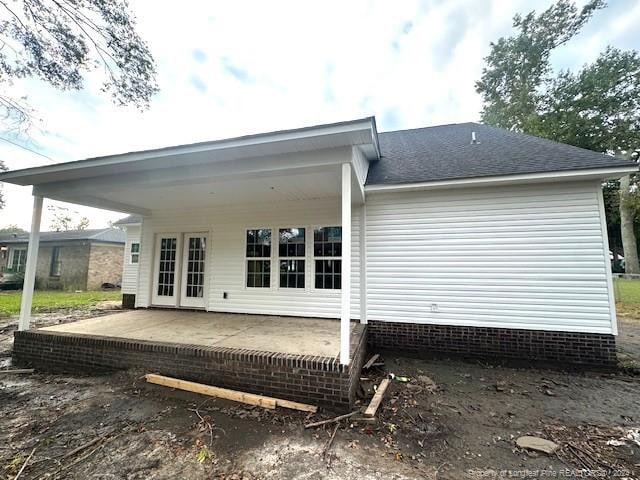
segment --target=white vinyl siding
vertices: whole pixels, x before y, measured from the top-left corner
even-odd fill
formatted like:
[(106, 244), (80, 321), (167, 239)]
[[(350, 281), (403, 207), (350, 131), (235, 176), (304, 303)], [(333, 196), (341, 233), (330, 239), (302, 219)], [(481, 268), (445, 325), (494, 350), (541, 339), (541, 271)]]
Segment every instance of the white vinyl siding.
[(604, 333), (615, 333), (615, 311), (610, 302), (607, 271), (606, 232), (602, 228), (599, 199), (601, 185), (595, 183), (557, 183), (522, 186), (367, 194), (367, 320)]
[[(207, 266), (208, 284), (206, 309), (211, 311), (335, 318), (340, 316), (341, 295), (339, 291), (314, 289), (313, 227), (340, 225), (340, 200), (334, 198), (289, 202), (252, 204), (166, 211), (154, 211), (151, 217), (145, 217), (142, 232), (139, 284), (136, 301), (138, 307), (150, 306), (151, 279), (153, 249), (147, 246), (153, 245), (155, 233), (171, 231), (176, 232), (200, 231), (209, 233), (209, 248)], [(307, 233), (304, 289), (279, 288), (278, 228), (305, 227)], [(273, 235), (271, 264), (272, 288), (246, 288), (246, 230), (259, 227), (272, 229)], [(352, 227), (352, 291), (351, 306), (353, 319), (359, 318), (359, 210), (354, 207)], [(226, 291), (227, 299), (222, 297)]]
[[(131, 264), (131, 243), (140, 243), (140, 227), (136, 225), (130, 225), (126, 227), (126, 240), (124, 252), (123, 273), (121, 287), (122, 293), (131, 294), (136, 294), (138, 278), (138, 264)], [(142, 251), (142, 244), (139, 249)]]

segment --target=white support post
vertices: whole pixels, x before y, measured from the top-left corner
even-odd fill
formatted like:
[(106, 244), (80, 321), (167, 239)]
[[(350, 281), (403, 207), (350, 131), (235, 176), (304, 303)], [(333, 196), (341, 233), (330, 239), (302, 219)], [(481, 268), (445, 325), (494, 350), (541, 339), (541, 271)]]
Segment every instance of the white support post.
[(359, 229), (359, 246), (360, 250), (359, 267), (360, 297), (360, 323), (367, 324), (367, 279), (366, 256), (366, 203), (363, 203), (360, 210)]
[(341, 302), (340, 348), (340, 363), (347, 366), (350, 362), (350, 327), (351, 305), (351, 180), (351, 165), (345, 162), (342, 166), (341, 210), (342, 244), (342, 269)]
[(40, 233), (41, 216), (42, 212), (43, 197), (39, 195), (34, 195), (31, 229), (29, 239), (21, 301), (20, 315), (19, 320), (19, 331), (28, 330), (30, 326), (31, 313), (38, 253)]

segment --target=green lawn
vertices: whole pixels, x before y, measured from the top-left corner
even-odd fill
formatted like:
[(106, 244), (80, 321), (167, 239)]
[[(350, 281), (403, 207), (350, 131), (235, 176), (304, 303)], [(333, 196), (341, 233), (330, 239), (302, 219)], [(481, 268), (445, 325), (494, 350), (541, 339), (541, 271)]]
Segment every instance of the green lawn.
[(640, 279), (614, 279), (614, 289), (616, 301), (627, 304), (640, 304)]
[(616, 309), (618, 313), (636, 318), (640, 318), (640, 279), (614, 279), (614, 291), (616, 303)]
[[(91, 291), (75, 293), (71, 292), (55, 291), (37, 291), (34, 293), (33, 306), (33, 311), (40, 312), (46, 312), (75, 307), (87, 307), (106, 300), (118, 300), (122, 297), (119, 290), (113, 291)], [(21, 291), (0, 291), (0, 316), (5, 316), (18, 314), (20, 309)]]

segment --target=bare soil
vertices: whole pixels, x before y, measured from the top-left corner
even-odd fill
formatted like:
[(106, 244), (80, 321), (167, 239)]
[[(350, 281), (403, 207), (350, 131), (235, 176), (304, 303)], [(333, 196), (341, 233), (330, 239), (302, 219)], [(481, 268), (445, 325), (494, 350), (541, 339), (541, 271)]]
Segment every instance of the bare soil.
[[(335, 426), (304, 430), (304, 423), (334, 416), (326, 411), (313, 415), (281, 409), (270, 411), (147, 384), (140, 370), (97, 376), (80, 376), (44, 374), (0, 374), (0, 476), (13, 479), (32, 451), (36, 450), (19, 478), (198, 479), (376, 479), (555, 478), (580, 478), (588, 468), (594, 478), (640, 478), (640, 445), (625, 437), (640, 427), (640, 377), (634, 374), (633, 362), (640, 358), (640, 321), (630, 318), (621, 322), (620, 348), (631, 367), (615, 372), (574, 372), (449, 359), (420, 360), (386, 355), (384, 366), (362, 374), (371, 379), (362, 383), (370, 396), (379, 380), (392, 371), (396, 376), (374, 422), (351, 419), (340, 423), (333, 442), (327, 447)], [(538, 454), (519, 449), (514, 442), (520, 435), (536, 435), (556, 441), (561, 447), (554, 455)], [(15, 319), (0, 319), (0, 345), (7, 369)], [(96, 314), (95, 310), (38, 317), (42, 325)]]

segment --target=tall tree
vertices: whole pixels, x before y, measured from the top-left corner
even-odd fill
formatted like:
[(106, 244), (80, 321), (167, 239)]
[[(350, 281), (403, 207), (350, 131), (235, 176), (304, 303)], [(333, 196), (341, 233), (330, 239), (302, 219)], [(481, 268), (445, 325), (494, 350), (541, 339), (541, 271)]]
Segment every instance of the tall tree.
[[(117, 105), (134, 105), (140, 108), (146, 108), (157, 89), (155, 64), (147, 45), (136, 32), (134, 19), (125, 0), (0, 0), (0, 121), (4, 130), (25, 128), (32, 123), (34, 110), (25, 99), (10, 94), (10, 86), (15, 80), (30, 77), (37, 78), (61, 90), (78, 90), (84, 87), (85, 78), (89, 72), (97, 70), (103, 77), (102, 91), (110, 96)], [(0, 196), (0, 209), (3, 204)]]
[(50, 226), (51, 229), (57, 232), (73, 230), (85, 230), (89, 225), (89, 218), (80, 215), (79, 212), (70, 210), (69, 208), (50, 205), (48, 208), (52, 215), (52, 220)]
[[(552, 50), (572, 39), (598, 8), (604, 8), (604, 2), (597, 0), (590, 1), (580, 10), (569, 0), (561, 0), (539, 15), (534, 12), (514, 18), (515, 35), (492, 44), (481, 79), (475, 84), (484, 101), (482, 116), (484, 122), (512, 130), (525, 132), (596, 151), (633, 156), (640, 146), (640, 58), (637, 51), (621, 51), (609, 46), (593, 64), (586, 65), (576, 73), (568, 71), (553, 72), (549, 60)], [(607, 209), (609, 221), (614, 220), (620, 223), (627, 273), (638, 273), (637, 246), (634, 236), (634, 222), (639, 203), (635, 177), (623, 179), (618, 206), (621, 214), (611, 217), (611, 208)], [(606, 191), (610, 194), (611, 182)]]

